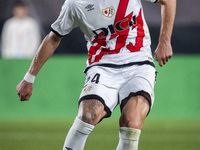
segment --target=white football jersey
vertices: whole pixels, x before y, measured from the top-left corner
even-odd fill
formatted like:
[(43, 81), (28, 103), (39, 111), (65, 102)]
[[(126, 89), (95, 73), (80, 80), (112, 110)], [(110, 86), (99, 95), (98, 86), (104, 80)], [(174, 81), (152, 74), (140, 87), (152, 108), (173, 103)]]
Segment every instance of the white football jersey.
[[(51, 26), (53, 32), (61, 36), (66, 36), (74, 27), (79, 27), (84, 34), (87, 41), (87, 46), (89, 57), (87, 62), (87, 66), (90, 67), (94, 65), (104, 64), (108, 64), (121, 65), (131, 63), (131, 62), (152, 61), (152, 56), (150, 47), (151, 43), (149, 32), (146, 22), (144, 18), (142, 7), (141, 0), (66, 0), (63, 6), (59, 17)], [(156, 2), (156, 0), (146, 0), (152, 2)]]

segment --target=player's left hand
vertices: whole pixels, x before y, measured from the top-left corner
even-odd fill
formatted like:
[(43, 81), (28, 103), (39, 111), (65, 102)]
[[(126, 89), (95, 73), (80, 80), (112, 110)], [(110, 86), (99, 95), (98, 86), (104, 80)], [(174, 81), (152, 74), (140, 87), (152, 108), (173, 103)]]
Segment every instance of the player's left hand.
[(31, 83), (29, 83), (24, 80), (22, 80), (17, 86), (16, 88), (18, 96), (19, 96), (21, 102), (22, 101), (28, 101), (30, 98), (32, 94), (33, 88), (33, 84)]
[(172, 47), (170, 43), (168, 42), (161, 42), (163, 43), (159, 43), (155, 51), (155, 60), (158, 61), (158, 62), (161, 67), (167, 63), (172, 56), (173, 54)]

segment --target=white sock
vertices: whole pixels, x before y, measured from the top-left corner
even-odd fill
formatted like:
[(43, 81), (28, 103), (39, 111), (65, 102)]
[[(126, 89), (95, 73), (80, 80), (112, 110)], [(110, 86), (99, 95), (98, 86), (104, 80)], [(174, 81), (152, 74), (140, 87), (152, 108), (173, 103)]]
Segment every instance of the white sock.
[(65, 143), (63, 147), (63, 150), (83, 150), (88, 136), (92, 130), (93, 130), (94, 126), (90, 124), (88, 124), (84, 122), (77, 117), (76, 118), (72, 126), (69, 131), (65, 141)]
[(130, 128), (126, 127), (120, 127), (119, 136), (119, 141), (118, 146), (116, 150), (138, 150), (139, 137), (140, 137), (141, 130), (137, 129)]

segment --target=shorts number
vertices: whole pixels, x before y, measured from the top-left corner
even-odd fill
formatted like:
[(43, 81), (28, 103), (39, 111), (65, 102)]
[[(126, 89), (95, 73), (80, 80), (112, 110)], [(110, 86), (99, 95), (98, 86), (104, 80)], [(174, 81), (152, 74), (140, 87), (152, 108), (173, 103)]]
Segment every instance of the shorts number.
[(96, 73), (92, 79), (91, 82), (95, 82), (97, 85), (99, 83), (100, 75), (99, 73)]

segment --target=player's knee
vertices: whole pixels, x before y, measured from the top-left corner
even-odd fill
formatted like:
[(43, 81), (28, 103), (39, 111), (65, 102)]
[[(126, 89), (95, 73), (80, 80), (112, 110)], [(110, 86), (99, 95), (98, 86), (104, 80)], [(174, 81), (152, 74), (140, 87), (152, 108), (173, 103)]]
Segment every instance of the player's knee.
[(132, 118), (128, 116), (122, 115), (120, 118), (120, 126), (123, 127), (127, 127), (137, 129), (141, 129), (143, 125), (143, 121), (142, 123), (141, 119), (137, 118), (132, 119)]
[(106, 115), (106, 111), (104, 110), (104, 106), (100, 101), (96, 100), (95, 100), (91, 99), (93, 100), (82, 101), (79, 106), (79, 110), (78, 117), (83, 121), (86, 123), (90, 124), (95, 125)]
[(127, 127), (137, 129), (142, 129), (143, 123), (139, 121), (131, 121), (127, 123)]
[(83, 121), (89, 124), (95, 124), (95, 121), (97, 117), (97, 113), (95, 109), (92, 108), (88, 109), (90, 108), (86, 109), (83, 109), (85, 110), (81, 113), (79, 113), (79, 118)]

